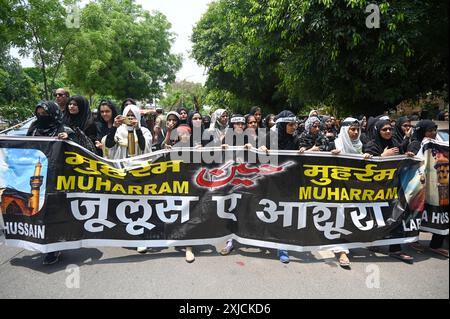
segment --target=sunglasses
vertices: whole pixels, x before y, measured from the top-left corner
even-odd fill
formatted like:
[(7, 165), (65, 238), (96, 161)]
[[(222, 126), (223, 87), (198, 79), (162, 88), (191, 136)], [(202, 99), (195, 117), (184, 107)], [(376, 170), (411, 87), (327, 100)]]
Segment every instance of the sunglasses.
[(66, 94), (62, 93), (56, 93), (55, 92), (54, 97), (59, 97), (66, 96)]

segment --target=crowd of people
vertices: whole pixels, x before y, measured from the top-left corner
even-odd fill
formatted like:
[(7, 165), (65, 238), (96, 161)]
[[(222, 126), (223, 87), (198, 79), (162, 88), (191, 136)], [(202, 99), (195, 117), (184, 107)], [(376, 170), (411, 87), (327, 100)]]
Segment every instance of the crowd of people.
[[(59, 138), (72, 140), (100, 156), (110, 159), (123, 159), (162, 149), (170, 149), (175, 147), (234, 146), (254, 147), (269, 153), (272, 149), (285, 150), (295, 150), (300, 153), (311, 152), (330, 152), (334, 154), (361, 154), (366, 159), (376, 156), (391, 156), (403, 154), (416, 157), (424, 140), (436, 138), (437, 125), (430, 119), (420, 120), (413, 128), (410, 117), (401, 117), (394, 122), (387, 115), (381, 115), (376, 117), (350, 116), (340, 121), (333, 116), (320, 115), (318, 111), (311, 111), (308, 116), (300, 119), (289, 110), (263, 116), (263, 110), (256, 106), (251, 108), (247, 115), (231, 114), (225, 109), (218, 109), (209, 116), (183, 107), (165, 114), (162, 108), (152, 108), (148, 105), (142, 109), (137, 106), (137, 102), (130, 98), (125, 99), (119, 109), (113, 102), (106, 100), (100, 102), (95, 112), (91, 112), (88, 101), (85, 97), (78, 95), (70, 96), (69, 92), (61, 88), (55, 91), (55, 101), (41, 101), (35, 108), (36, 121), (30, 126), (27, 136), (54, 136)], [(430, 247), (433, 252), (448, 257), (448, 250), (443, 248), (444, 236), (434, 234)], [(399, 245), (390, 245), (389, 250), (391, 256), (408, 263), (413, 263), (413, 257), (406, 254)], [(343, 267), (350, 267), (349, 250), (337, 250), (339, 264)], [(45, 255), (43, 264), (51, 264), (58, 261), (61, 252), (53, 252)], [(230, 239), (219, 253), (227, 256), (235, 247)], [(290, 259), (287, 250), (278, 250), (278, 257), (281, 262), (288, 263)], [(195, 257), (191, 247), (186, 247), (186, 261), (193, 262)], [(138, 252), (143, 253), (147, 252), (147, 247), (138, 247)], [(442, 112), (442, 119), (448, 121), (448, 112)], [(418, 250), (424, 249), (416, 242), (412, 247)]]

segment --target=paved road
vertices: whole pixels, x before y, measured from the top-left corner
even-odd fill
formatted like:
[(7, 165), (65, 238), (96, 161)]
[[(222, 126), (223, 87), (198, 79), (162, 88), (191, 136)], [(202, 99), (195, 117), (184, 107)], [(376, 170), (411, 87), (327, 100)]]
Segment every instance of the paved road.
[[(328, 252), (306, 253), (291, 253), (291, 263), (284, 265), (277, 260), (275, 251), (241, 246), (228, 256), (220, 256), (213, 246), (196, 247), (196, 261), (190, 265), (184, 261), (184, 252), (179, 249), (169, 248), (141, 255), (130, 249), (118, 248), (89, 248), (65, 252), (60, 263), (50, 266), (42, 266), (40, 254), (10, 247), (0, 246), (0, 298), (208, 298), (379, 298), (449, 298), (449, 259), (437, 257), (430, 252), (419, 254), (407, 248), (416, 259), (414, 266), (406, 264), (381, 253), (374, 253), (364, 249), (351, 250), (352, 270), (346, 270), (339, 267), (336, 258)], [(427, 244), (430, 238), (429, 234), (421, 234), (422, 243)], [(72, 268), (74, 264), (80, 268)]]

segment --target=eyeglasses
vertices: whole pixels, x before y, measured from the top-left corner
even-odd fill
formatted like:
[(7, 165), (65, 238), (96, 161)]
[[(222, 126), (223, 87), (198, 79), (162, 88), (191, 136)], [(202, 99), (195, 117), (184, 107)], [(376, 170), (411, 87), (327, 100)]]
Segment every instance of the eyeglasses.
[(59, 97), (66, 96), (66, 94), (62, 93), (56, 93), (55, 92), (54, 97)]
[(392, 128), (384, 128), (380, 130), (384, 132), (387, 131), (392, 131)]

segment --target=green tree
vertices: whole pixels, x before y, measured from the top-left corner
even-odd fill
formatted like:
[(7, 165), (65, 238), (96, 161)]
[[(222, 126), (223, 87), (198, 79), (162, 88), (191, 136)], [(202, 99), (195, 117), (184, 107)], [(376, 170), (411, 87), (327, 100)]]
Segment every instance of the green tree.
[(201, 106), (205, 104), (205, 96), (204, 87), (199, 83), (195, 83), (184, 80), (182, 81), (174, 82), (166, 86), (165, 93), (164, 97), (160, 100), (159, 104), (167, 109), (171, 109), (173, 110), (180, 106), (184, 106), (191, 110), (196, 109), (201, 110)]
[[(194, 45), (193, 56), (209, 70), (207, 85), (210, 89), (225, 89), (240, 98), (250, 98), (255, 103), (262, 100), (247, 93), (247, 88), (259, 93), (256, 88), (269, 84), (263, 91), (273, 97), (263, 100), (272, 102), (278, 110), (285, 106), (275, 101), (287, 101), (290, 108), (296, 111), (311, 103), (333, 105), (342, 113), (368, 112), (372, 114), (379, 113), (405, 99), (414, 98), (433, 90), (448, 90), (448, 16), (449, 2), (445, 0), (388, 1), (384, 0), (378, 3), (381, 15), (379, 29), (366, 27), (367, 14), (364, 10), (371, 1), (361, 0), (338, 1), (334, 0), (235, 0), (231, 1), (219, 0), (212, 4), (195, 28), (192, 37)], [(248, 84), (247, 79), (252, 79), (253, 83)]]
[(98, 0), (88, 4), (82, 10), (80, 31), (69, 45), (64, 63), (69, 81), (90, 96), (97, 94), (114, 96), (118, 99), (132, 97), (137, 99), (159, 97), (165, 84), (175, 81), (175, 74), (181, 65), (180, 57), (169, 53), (173, 39), (169, 30), (171, 25), (162, 14), (158, 12), (149, 13), (131, 0)]
[[(73, 34), (77, 32), (76, 28), (67, 28), (66, 23), (67, 18), (66, 9), (59, 0), (2, 0), (4, 6), (3, 10), (8, 13), (8, 24), (4, 27), (9, 34), (8, 40), (9, 44), (18, 47), (21, 55), (31, 55), (35, 63), (39, 68), (42, 74), (43, 91), (45, 99), (49, 99), (50, 94), (55, 85), (55, 80), (57, 77), (61, 67), (67, 47)], [(64, 0), (66, 4), (74, 3), (74, 1)]]
[(38, 91), (30, 78), (23, 70), (18, 59), (12, 58), (8, 53), (0, 51), (0, 116), (12, 125), (20, 122), (32, 116), (34, 111), (34, 108), (38, 99)]

